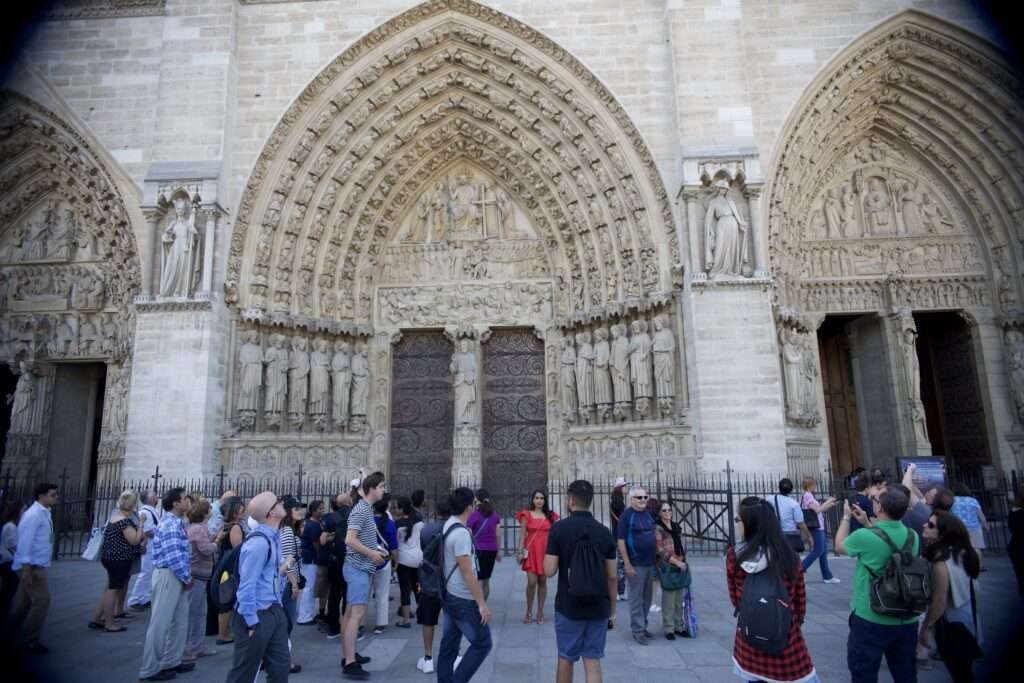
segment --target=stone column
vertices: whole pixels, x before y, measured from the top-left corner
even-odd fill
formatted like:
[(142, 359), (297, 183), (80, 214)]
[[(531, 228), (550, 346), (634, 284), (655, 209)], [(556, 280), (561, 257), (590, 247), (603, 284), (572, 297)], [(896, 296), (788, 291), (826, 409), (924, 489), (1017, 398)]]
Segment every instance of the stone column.
[(685, 206), (689, 245), (690, 267), (693, 278), (703, 278), (705, 273), (703, 265), (702, 252), (702, 245), (699, 210), (699, 193), (697, 188), (690, 187), (683, 190), (683, 195), (685, 202)]
[(761, 215), (759, 205), (759, 200), (762, 190), (762, 185), (747, 185), (744, 189), (744, 195), (747, 200), (754, 254), (754, 277), (768, 277), (770, 273), (770, 267), (768, 257), (768, 244), (767, 235), (762, 225)]
[(139, 246), (141, 261), (141, 295), (147, 300), (155, 295), (154, 288), (154, 274), (156, 270), (155, 264), (159, 262), (160, 257), (159, 248), (159, 241), (157, 237), (159, 222), (163, 215), (161, 210), (154, 208), (144, 209), (144, 215), (147, 225), (143, 241)]
[(217, 227), (219, 212), (216, 207), (204, 207), (203, 212), (206, 218), (204, 232), (204, 241), (202, 275), (200, 291), (208, 298), (212, 293), (213, 272), (214, 256), (214, 244)]

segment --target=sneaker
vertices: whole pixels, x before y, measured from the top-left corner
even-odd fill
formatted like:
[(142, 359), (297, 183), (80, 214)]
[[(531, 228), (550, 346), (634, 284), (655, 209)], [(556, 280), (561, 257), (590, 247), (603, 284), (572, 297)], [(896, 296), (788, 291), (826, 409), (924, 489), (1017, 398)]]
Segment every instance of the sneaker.
[(648, 645), (648, 641), (642, 633), (634, 633), (632, 636), (635, 642), (641, 645)]
[(369, 672), (365, 671), (358, 662), (353, 662), (353, 663), (345, 665), (342, 670), (342, 677), (350, 679), (361, 680), (368, 679), (370, 675)]
[(326, 636), (327, 639), (336, 639), (340, 638), (341, 634), (340, 630), (336, 632), (331, 632), (329, 631)]
[(199, 658), (216, 655), (217, 654), (216, 650), (210, 649), (204, 649), (196, 654), (196, 657)]
[(624, 601), (627, 599), (625, 595), (626, 594), (618, 594), (617, 597), (617, 601)]
[(666, 639), (671, 641), (676, 639), (676, 637), (673, 632), (669, 632), (665, 635)]
[(830, 584), (837, 584), (841, 583), (841, 579), (837, 577), (832, 577), (834, 578), (825, 579), (824, 578), (823, 583)]
[(160, 671), (150, 676), (143, 678), (138, 679), (144, 681), (165, 681), (174, 679), (177, 675), (172, 671), (168, 670), (166, 671)]
[(356, 663), (361, 665), (370, 663), (372, 657), (362, 655), (356, 651)]
[(384, 634), (386, 630), (386, 626), (376, 626), (373, 631), (373, 635), (380, 635)]
[(453, 669), (454, 670), (458, 668), (460, 662), (461, 662), (463, 658), (460, 654), (459, 656), (457, 656), (454, 662)]
[(689, 631), (685, 630), (677, 630), (674, 632), (676, 636), (683, 638), (689, 638), (691, 637)]
[(416, 666), (418, 670), (425, 674), (431, 674), (435, 671), (433, 662), (432, 658), (428, 659), (422, 656), (418, 661)]
[(654, 637), (652, 633), (645, 629), (643, 632), (643, 636), (648, 640), (652, 640)]
[(661, 607), (657, 604), (653, 604), (650, 609), (651, 612), (659, 612), (661, 611)]

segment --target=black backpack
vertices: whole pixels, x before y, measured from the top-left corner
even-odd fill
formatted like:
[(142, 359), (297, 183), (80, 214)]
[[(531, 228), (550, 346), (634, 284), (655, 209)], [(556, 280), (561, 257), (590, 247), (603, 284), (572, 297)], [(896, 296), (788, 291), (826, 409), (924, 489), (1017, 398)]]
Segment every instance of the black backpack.
[(332, 561), (340, 565), (344, 563), (347, 550), (345, 539), (347, 534), (348, 519), (351, 508), (346, 506), (334, 511), (332, 514), (333, 533), (335, 534), (333, 542), (327, 546)]
[(608, 588), (603, 557), (598, 544), (591, 540), (589, 531), (585, 531), (575, 544), (568, 569), (568, 594), (575, 599), (587, 602), (595, 602), (604, 597), (608, 597)]
[(442, 533), (436, 533), (423, 548), (423, 560), (419, 570), (419, 580), (421, 591), (428, 596), (440, 599), (445, 595), (447, 584), (453, 573), (458, 569), (457, 565), (444, 575), (444, 547), (445, 541), (450, 533), (459, 528), (469, 531), (467, 527), (458, 522)]
[(236, 602), (237, 591), (240, 583), (239, 566), (240, 553), (243, 546), (256, 535), (268, 543), (267, 563), (272, 560), (272, 548), (270, 544), (270, 540), (261, 534), (251, 534), (236, 547), (221, 555), (215, 567), (207, 588), (208, 595), (212, 604), (220, 611), (232, 610)]
[(931, 568), (928, 560), (914, 554), (913, 546), (916, 533), (908, 528), (903, 549), (897, 548), (887, 533), (876, 527), (872, 527), (871, 531), (884, 540), (893, 552), (881, 572), (877, 574), (868, 569), (871, 578), (869, 595), (871, 610), (878, 614), (896, 618), (909, 619), (914, 618), (924, 613), (930, 605), (932, 589), (931, 584)]
[(743, 639), (751, 646), (770, 655), (780, 655), (788, 643), (793, 617), (789, 593), (780, 577), (773, 570), (769, 569), (753, 574), (748, 574), (745, 579), (740, 603), (736, 611), (738, 618), (738, 628)]

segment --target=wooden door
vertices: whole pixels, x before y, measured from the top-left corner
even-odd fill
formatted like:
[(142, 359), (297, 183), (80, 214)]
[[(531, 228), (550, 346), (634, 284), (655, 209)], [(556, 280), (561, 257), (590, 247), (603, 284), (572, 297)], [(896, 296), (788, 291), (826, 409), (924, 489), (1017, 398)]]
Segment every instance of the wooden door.
[(825, 405), (833, 472), (843, 477), (861, 464), (862, 456), (857, 401), (853, 378), (849, 340), (845, 333), (819, 335), (819, 344)]

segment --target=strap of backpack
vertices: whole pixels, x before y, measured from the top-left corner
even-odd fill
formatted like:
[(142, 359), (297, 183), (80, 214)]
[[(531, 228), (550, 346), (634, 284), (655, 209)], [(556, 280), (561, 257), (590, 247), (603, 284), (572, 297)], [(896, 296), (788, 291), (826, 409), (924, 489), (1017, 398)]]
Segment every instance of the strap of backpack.
[(977, 618), (976, 597), (974, 587), (974, 580), (968, 574), (970, 592), (972, 617), (974, 628), (974, 633), (976, 641), (977, 641), (979, 635)]
[[(445, 549), (445, 543), (448, 535), (458, 528), (462, 528), (469, 532), (469, 529), (460, 523), (456, 523), (442, 534), (441, 543), (440, 567), (443, 573), (443, 568)], [(457, 559), (455, 565), (452, 569), (445, 577), (444, 581), (440, 587), (442, 595), (446, 592), (447, 585), (451, 577), (458, 568)], [(471, 544), (473, 537), (471, 532)]]

